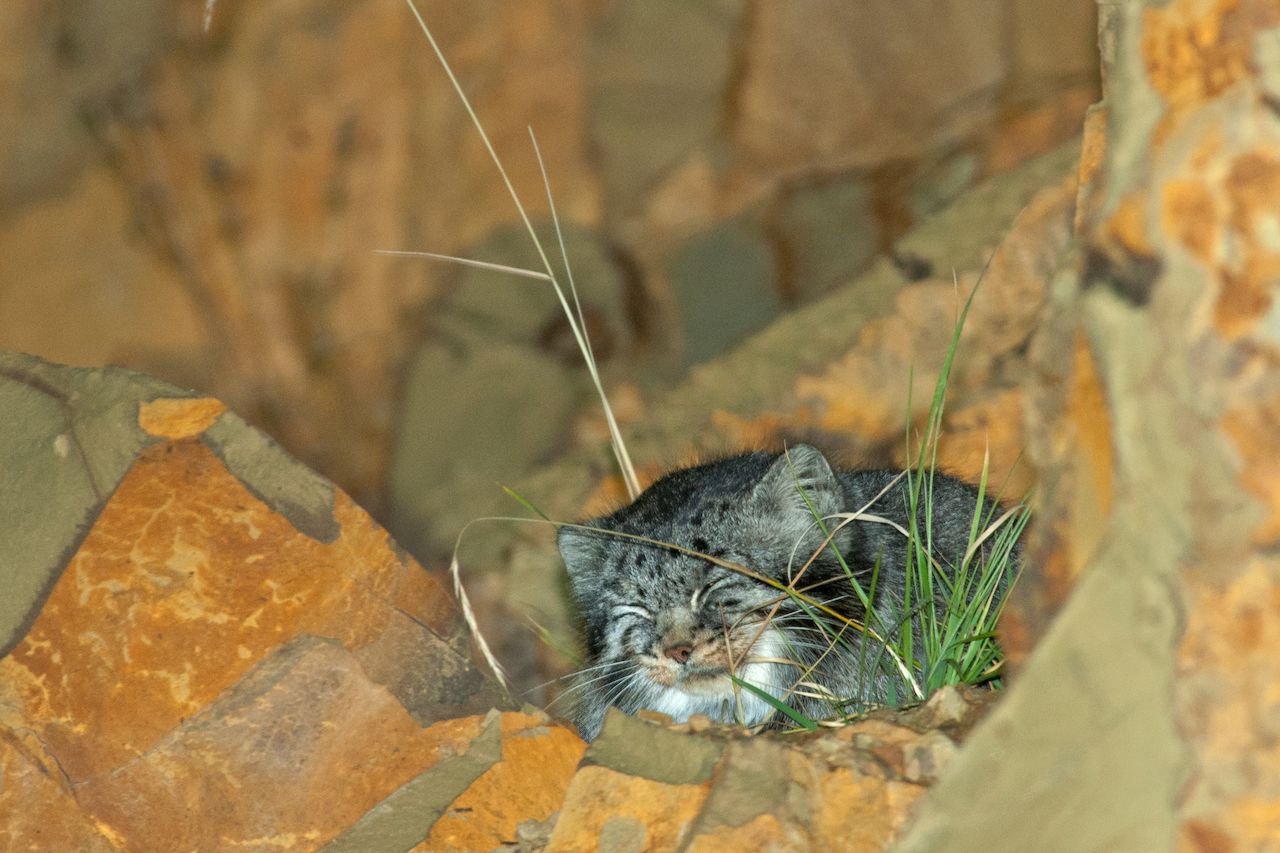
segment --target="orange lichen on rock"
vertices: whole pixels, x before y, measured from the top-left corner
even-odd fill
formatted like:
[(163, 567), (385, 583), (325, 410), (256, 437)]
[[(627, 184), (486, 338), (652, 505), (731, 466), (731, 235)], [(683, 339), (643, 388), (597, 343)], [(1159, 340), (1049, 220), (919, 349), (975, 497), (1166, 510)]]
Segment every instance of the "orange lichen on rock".
[(672, 728), (612, 714), (570, 785), (546, 851), (592, 851), (604, 849), (712, 851), (725, 850), (885, 850), (907, 825), (916, 802), (957, 756), (957, 740), (967, 735), (990, 702), (990, 691), (955, 687), (940, 689), (924, 705), (897, 714), (882, 712), (844, 727), (794, 737), (744, 736), (741, 731), (691, 723)]
[[(565, 853), (603, 849), (667, 850), (678, 849), (707, 796), (707, 786), (700, 784), (670, 784), (624, 773), (606, 767), (588, 765), (579, 770), (569, 785), (557, 824), (546, 849), (547, 853)], [(612, 840), (613, 847), (605, 846), (606, 839)]]
[(138, 424), (148, 434), (161, 438), (180, 439), (200, 434), (209, 428), (227, 408), (222, 402), (212, 398), (162, 398), (139, 403)]
[(1112, 488), (1114, 460), (1112, 427), (1105, 389), (1099, 376), (1092, 351), (1086, 338), (1079, 333), (1074, 340), (1072, 378), (1066, 401), (1066, 412), (1072, 435), (1072, 452), (1069, 463), (1075, 478), (1073, 497), (1070, 512), (1070, 574), (1073, 579), (1082, 571), (1101, 538), (1112, 506)]
[(723, 437), (727, 446), (744, 450), (781, 447), (782, 438), (792, 430), (813, 428), (813, 413), (801, 406), (796, 412), (765, 411), (748, 417), (722, 410), (716, 410), (711, 413), (711, 426), (716, 434)]
[(1169, 105), (1168, 118), (1175, 119), (1187, 110), (1216, 97), (1235, 84), (1251, 78), (1255, 33), (1280, 24), (1280, 6), (1272, 0), (1175, 0), (1161, 6), (1148, 7), (1143, 14), (1141, 51), (1147, 79)]
[(1280, 542), (1280, 457), (1272, 440), (1275, 435), (1280, 434), (1280, 396), (1275, 396), (1255, 407), (1240, 407), (1227, 412), (1222, 419), (1222, 428), (1233, 444), (1240, 458), (1240, 481), (1245, 488), (1259, 499), (1266, 515), (1253, 529), (1252, 540), (1257, 547), (1273, 547)]
[(999, 126), (983, 161), (982, 174), (995, 174), (1006, 171), (1033, 156), (1046, 152), (1077, 133), (1086, 111), (1097, 95), (1093, 85), (1079, 85), (1065, 91), (1051, 100), (1015, 116)]
[(1160, 231), (1177, 241), (1211, 272), (1218, 285), (1213, 308), (1214, 325), (1224, 338), (1235, 339), (1252, 331), (1273, 306), (1275, 282), (1280, 281), (1280, 159), (1272, 150), (1277, 140), (1256, 144), (1247, 142), (1241, 151), (1226, 151), (1222, 131), (1210, 127), (1202, 136), (1175, 176), (1161, 186)]
[(1153, 253), (1152, 243), (1147, 233), (1147, 223), (1145, 211), (1147, 200), (1144, 192), (1129, 193), (1119, 201), (1109, 217), (1102, 222), (1094, 238), (1098, 244), (1112, 251), (1138, 257), (1150, 257)]
[[(993, 393), (973, 404), (952, 410), (945, 414), (937, 450), (937, 468), (976, 484), (986, 472), (988, 493), (1007, 501), (1017, 501), (1030, 489), (1034, 482), (1034, 472), (1021, 456), (1025, 445), (1023, 409), (1023, 393), (1018, 389), (1004, 389)], [(906, 466), (916, 461), (906, 459), (904, 450), (894, 455), (894, 465)]]
[(901, 781), (876, 779), (844, 768), (837, 768), (822, 777), (817, 787), (814, 808), (813, 826), (815, 843), (813, 849), (863, 851), (882, 850), (887, 839), (895, 838), (906, 823), (912, 807), (925, 790), (922, 786)]
[(390, 611), (388, 600), (406, 567), (387, 546), (387, 535), (339, 493), (334, 510), (343, 532), (332, 544), (301, 535), (286, 518), (255, 497), (214, 452), (196, 439), (154, 445), (142, 452), (59, 579), (22, 642), (0, 664), (0, 675), (74, 784), (146, 751), (183, 719), (199, 711), (271, 651), (290, 638), (306, 632), (334, 638), (354, 649), (366, 644), (383, 629)]
[(438, 853), (495, 849), (514, 838), (520, 824), (527, 821), (544, 821), (560, 810), (568, 787), (587, 745), (568, 729), (551, 724), (544, 716), (510, 713), (502, 716), (502, 759), (472, 783), (466, 791), (452, 802), (448, 811), (436, 821), (429, 836), (414, 851)]
[(1098, 207), (1102, 202), (1103, 194), (1099, 185), (1106, 151), (1108, 112), (1104, 104), (1097, 104), (1086, 113), (1083, 128), (1081, 152), (1077, 175), (1078, 185), (1077, 203), (1073, 223), (1073, 233), (1081, 233), (1083, 224), (1096, 216)]
[(1221, 233), (1219, 228), (1221, 213), (1216, 207), (1215, 197), (1202, 180), (1185, 179), (1167, 182), (1161, 189), (1162, 215), (1161, 227), (1164, 233), (1174, 238), (1189, 250), (1200, 261), (1207, 264), (1214, 263), (1221, 251)]
[(1235, 849), (1263, 850), (1280, 835), (1280, 750), (1271, 731), (1280, 702), (1280, 663), (1273, 652), (1280, 644), (1280, 562), (1273, 558), (1253, 557), (1231, 578), (1214, 577), (1218, 572), (1189, 572), (1184, 574), (1187, 625), (1176, 654), (1181, 685), (1177, 699), (1182, 729), (1196, 748), (1195, 765), (1183, 795), (1184, 836), (1193, 838), (1210, 833), (1229, 840)]
[[(765, 850), (778, 852), (793, 851), (797, 853), (824, 848), (814, 846), (808, 834), (793, 826), (788, 825), (771, 814), (761, 814), (738, 826), (720, 826), (692, 837), (684, 849), (685, 853), (717, 853), (729, 850)], [(841, 843), (836, 849), (854, 850)]]
[(1274, 151), (1259, 149), (1241, 154), (1232, 164), (1224, 183), (1229, 211), (1226, 222), (1240, 254), (1222, 270), (1222, 286), (1215, 307), (1215, 322), (1225, 337), (1234, 337), (1252, 331), (1271, 309), (1280, 280), (1280, 158)]
[(1062, 322), (1043, 329), (1032, 353), (1037, 382), (1026, 387), (1028, 447), (1039, 477), (1034, 526), (1026, 541), (1026, 561), (1036, 571), (1024, 573), (1001, 620), (1001, 645), (1009, 662), (1018, 668), (1048, 628), (1103, 542), (1114, 503), (1115, 447), (1108, 395), (1094, 348), (1095, 344), (1075, 322)]

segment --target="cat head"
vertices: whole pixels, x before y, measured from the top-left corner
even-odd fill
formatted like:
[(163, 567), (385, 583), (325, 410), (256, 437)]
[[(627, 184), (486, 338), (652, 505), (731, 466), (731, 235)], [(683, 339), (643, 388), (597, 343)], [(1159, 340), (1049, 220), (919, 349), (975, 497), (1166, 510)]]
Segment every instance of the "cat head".
[[(776, 696), (783, 695), (799, 674), (784, 626), (796, 617), (794, 604), (774, 586), (706, 559), (712, 557), (788, 585), (826, 538), (816, 519), (849, 509), (840, 482), (823, 454), (804, 444), (783, 454), (752, 453), (673, 472), (656, 482), (627, 507), (578, 527), (561, 527), (558, 541), (584, 621), (590, 662), (580, 681), (580, 724), (588, 738), (594, 735), (609, 704), (628, 712), (648, 707), (682, 720), (697, 712), (722, 721), (760, 722), (772, 714), (773, 707), (749, 690), (736, 689), (730, 673)], [(806, 571), (798, 587), (830, 577), (840, 568), (829, 548)], [(846, 548), (853, 528), (845, 528), (837, 537), (836, 548)]]

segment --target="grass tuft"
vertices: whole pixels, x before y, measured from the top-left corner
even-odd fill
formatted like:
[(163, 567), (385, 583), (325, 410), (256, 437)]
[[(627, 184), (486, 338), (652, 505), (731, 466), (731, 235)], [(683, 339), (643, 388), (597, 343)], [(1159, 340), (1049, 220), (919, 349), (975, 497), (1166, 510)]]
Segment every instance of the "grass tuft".
[[(963, 326), (978, 286), (974, 286), (958, 315), (931, 402), (925, 436), (916, 449), (913, 463), (899, 477), (907, 477), (907, 525), (867, 512), (898, 480), (894, 480), (860, 510), (822, 518), (796, 483), (826, 539), (796, 576), (829, 547), (866, 612), (865, 625), (849, 624), (877, 643), (884, 654), (867, 661), (865, 643), (860, 644), (860, 665), (863, 680), (888, 676), (888, 706), (918, 703), (943, 686), (957, 684), (1000, 686), (1003, 656), (996, 639), (996, 627), (1008, 595), (1022, 571), (1016, 546), (1031, 516), (1025, 504), (999, 510), (998, 498), (987, 511), (989, 451), (985, 453), (967, 545), (959, 565), (945, 565), (934, 547), (932, 524), (938, 447), (948, 385)], [(865, 590), (833, 542), (840, 529), (853, 521), (886, 524), (903, 536), (907, 564), (905, 594), (888, 618), (872, 607), (879, 566), (872, 573), (871, 587)], [(814, 622), (828, 637), (832, 649), (842, 643), (814, 612)], [(846, 717), (856, 717), (871, 707), (854, 700), (847, 705)], [(908, 458), (912, 458), (910, 425), (907, 432)]]

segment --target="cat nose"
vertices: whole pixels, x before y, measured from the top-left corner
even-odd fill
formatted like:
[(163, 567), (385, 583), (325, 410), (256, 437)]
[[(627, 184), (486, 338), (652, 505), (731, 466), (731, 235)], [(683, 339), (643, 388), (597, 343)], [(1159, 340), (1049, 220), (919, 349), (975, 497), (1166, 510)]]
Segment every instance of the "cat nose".
[(683, 664), (691, 657), (693, 649), (691, 645), (687, 643), (677, 643), (666, 646), (663, 650), (664, 655), (676, 662)]

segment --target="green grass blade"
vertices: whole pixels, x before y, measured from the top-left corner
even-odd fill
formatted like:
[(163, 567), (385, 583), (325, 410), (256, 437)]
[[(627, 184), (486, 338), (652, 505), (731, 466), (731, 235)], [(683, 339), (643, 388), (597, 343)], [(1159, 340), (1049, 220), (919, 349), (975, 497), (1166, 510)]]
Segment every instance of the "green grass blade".
[(800, 712), (783, 703), (771, 694), (755, 685), (731, 674), (730, 677), (736, 685), (747, 690), (755, 695), (807, 731), (814, 731), (818, 727), (816, 723)]
[(528, 510), (549, 523), (551, 519), (530, 501), (511, 488), (505, 485), (499, 484), (503, 492), (515, 500)]

